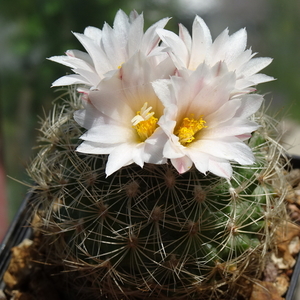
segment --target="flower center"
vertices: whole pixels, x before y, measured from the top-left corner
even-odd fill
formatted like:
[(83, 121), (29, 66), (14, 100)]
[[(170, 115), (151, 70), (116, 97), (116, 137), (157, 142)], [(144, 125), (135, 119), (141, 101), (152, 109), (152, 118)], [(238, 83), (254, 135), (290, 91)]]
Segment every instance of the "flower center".
[(203, 128), (207, 128), (207, 126), (203, 125), (207, 122), (206, 121), (202, 119), (202, 115), (198, 120), (194, 119), (194, 114), (191, 114), (190, 118), (187, 117), (183, 119), (181, 124), (179, 128), (175, 131), (175, 136), (176, 134), (179, 138), (179, 142), (184, 146), (186, 146), (190, 144), (195, 139), (194, 135), (202, 129)]
[(133, 127), (134, 128), (135, 128), (137, 132), (141, 142), (143, 142), (152, 135), (156, 128), (158, 127), (157, 124), (158, 119), (154, 117), (154, 112), (150, 112), (152, 108), (151, 106), (147, 108), (148, 104), (146, 101), (140, 111), (138, 111), (135, 117), (131, 120)]

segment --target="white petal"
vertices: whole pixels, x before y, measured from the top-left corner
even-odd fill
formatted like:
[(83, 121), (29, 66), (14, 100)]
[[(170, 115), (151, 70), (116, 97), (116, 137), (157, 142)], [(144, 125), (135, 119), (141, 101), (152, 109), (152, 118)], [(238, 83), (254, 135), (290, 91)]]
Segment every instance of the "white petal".
[(156, 164), (161, 164), (166, 162), (166, 158), (163, 155), (163, 149), (168, 139), (167, 135), (163, 132), (161, 128), (157, 128), (155, 132), (145, 141), (143, 156), (142, 157), (144, 162)]
[(241, 142), (236, 139), (227, 137), (223, 140), (200, 140), (193, 143), (193, 147), (197, 147), (200, 151), (205, 153), (210, 154), (216, 157), (227, 160), (233, 160), (243, 165), (254, 164), (254, 157), (251, 150), (247, 145)]
[(217, 127), (211, 129), (209, 128), (203, 129), (203, 130), (199, 132), (200, 139), (207, 139), (211, 140), (215, 139), (241, 135), (246, 134), (248, 134), (258, 129), (259, 127), (260, 126), (256, 123), (248, 120), (242, 119), (237, 119), (238, 122), (232, 124), (233, 120), (233, 119)]
[(100, 124), (96, 126), (93, 126), (85, 133), (80, 137), (80, 139), (90, 141), (90, 142), (94, 142), (106, 144), (111, 144), (122, 143), (133, 142), (133, 143), (137, 140), (137, 136), (135, 136), (133, 130), (129, 126), (127, 127), (118, 126), (110, 124)]
[[(126, 14), (125, 12), (120, 9), (119, 9), (115, 17), (113, 25), (113, 28), (116, 34), (115, 36), (120, 43), (120, 47), (125, 47), (127, 43), (126, 40), (127, 35), (130, 27), (129, 18)], [(141, 16), (137, 16), (135, 20), (133, 22), (138, 18), (143, 15), (139, 15)]]
[(83, 153), (92, 154), (108, 154), (117, 146), (115, 145), (113, 146), (105, 144), (95, 143), (87, 141), (83, 141), (77, 148), (76, 151)]
[(209, 29), (203, 20), (203, 19), (198, 16), (197, 15), (193, 23), (192, 34), (193, 39), (191, 51), (191, 56), (189, 64), (189, 68), (196, 69), (200, 63), (202, 63), (205, 59), (208, 50), (212, 43), (212, 39), (211, 34)]
[(185, 156), (184, 150), (185, 150), (183, 146), (179, 143), (178, 139), (177, 137), (177, 141), (172, 141), (171, 139), (166, 142), (164, 147), (163, 152), (164, 157), (171, 159), (181, 158)]
[(230, 36), (227, 42), (224, 46), (225, 58), (226, 63), (229, 64), (231, 63), (245, 50), (247, 41), (247, 34), (245, 29), (240, 29), (240, 30), (236, 32)]
[(62, 77), (58, 79), (52, 83), (52, 87), (63, 86), (73, 85), (78, 84), (88, 84), (90, 83), (86, 81), (86, 79), (79, 75), (73, 74), (69, 75), (67, 75)]
[(250, 94), (252, 95), (245, 95), (241, 97), (241, 104), (236, 112), (235, 117), (244, 118), (246, 118), (252, 115), (257, 112), (260, 107), (264, 99), (261, 95), (254, 94)]
[(74, 112), (74, 118), (75, 120), (78, 124), (86, 129), (89, 129), (96, 125), (96, 126), (105, 122), (104, 121), (103, 118), (106, 117), (94, 107), (91, 103), (87, 102), (85, 104), (85, 109), (78, 110)]
[(182, 40), (183, 41), (187, 48), (187, 49), (191, 49), (192, 45), (192, 39), (189, 32), (187, 28), (181, 24), (179, 24), (179, 36)]
[(260, 74), (255, 74), (251, 76), (249, 76), (249, 80), (250, 80), (254, 83), (251, 85), (256, 85), (262, 83), (271, 81), (275, 80), (275, 78), (264, 74), (262, 74), (258, 73)]
[(257, 58), (254, 58), (249, 61), (245, 66), (243, 72), (243, 76), (250, 76), (258, 72), (267, 66), (272, 62), (272, 59), (267, 57), (261, 57)]
[(94, 65), (92, 60), (90, 56), (85, 52), (78, 50), (68, 50), (67, 49), (66, 54), (68, 57), (72, 57), (85, 61), (89, 66), (93, 66)]
[(170, 93), (171, 93), (169, 86), (171, 81), (167, 80), (160, 79), (153, 82), (152, 81), (152, 85), (156, 94), (164, 105), (165, 106), (169, 105), (172, 100)]
[(208, 170), (214, 174), (221, 177), (228, 178), (228, 179), (231, 178), (232, 174), (232, 169), (231, 164), (227, 161), (222, 161), (218, 159), (210, 158), (209, 161), (208, 166)]
[(170, 31), (162, 29), (157, 29), (157, 32), (163, 42), (170, 48), (174, 55), (175, 61), (174, 62), (178, 68), (187, 66), (189, 62), (189, 52), (184, 43), (176, 34)]
[(101, 112), (107, 116), (117, 121), (122, 122), (128, 126), (129, 123), (131, 126), (131, 119), (136, 115), (137, 109), (135, 112), (130, 104), (127, 100), (122, 89), (120, 78), (113, 77), (109, 79), (101, 82), (99, 86), (99, 91), (91, 91), (89, 94), (89, 98), (93, 105)]
[(158, 44), (160, 40), (160, 37), (158, 36), (157, 29), (162, 28), (164, 28), (170, 18), (164, 18), (157, 22), (147, 29), (144, 35), (142, 40), (141, 51), (147, 55), (149, 55)]
[(88, 83), (88, 85), (92, 87), (92, 88), (96, 88), (100, 82), (101, 80), (97, 73), (88, 71), (83, 69), (78, 69), (74, 70), (73, 68), (73, 71), (85, 79), (83, 80)]
[(143, 30), (144, 20), (142, 15), (139, 15), (134, 21), (130, 27), (129, 31), (128, 40), (128, 47), (127, 45), (128, 52), (128, 56), (130, 57), (136, 53), (136, 51), (140, 49), (141, 44), (143, 36), (144, 35)]
[(206, 58), (206, 62), (211, 65), (215, 65), (218, 61), (222, 61), (225, 59), (224, 54), (223, 48), (224, 46), (227, 42), (229, 38), (228, 31), (228, 29), (225, 29), (215, 40), (212, 44), (207, 54)]
[(195, 165), (195, 166), (201, 173), (206, 174), (206, 173), (208, 170), (208, 164), (210, 155), (206, 153), (200, 152), (199, 151), (197, 148), (193, 147), (187, 147), (186, 150), (187, 155), (188, 155)]
[(132, 154), (133, 149), (137, 145), (127, 144), (121, 144), (113, 149), (108, 158), (108, 159), (105, 172), (106, 172), (107, 177), (113, 173), (121, 168), (130, 164), (133, 163)]
[(228, 101), (222, 105), (218, 110), (217, 106), (216, 109), (210, 114), (205, 116), (204, 118), (208, 127), (208, 129), (214, 128), (219, 125), (219, 124), (227, 121), (233, 118), (241, 105), (242, 105), (242, 101), (239, 99), (234, 99), (230, 101)]
[(85, 35), (91, 39), (99, 46), (100, 46), (102, 35), (102, 31), (98, 28), (91, 26), (87, 26), (84, 31), (84, 35)]
[(95, 68), (95, 69), (100, 76), (101, 76), (107, 72), (112, 69), (112, 67), (106, 56), (106, 55), (102, 49), (98, 46), (97, 46), (95, 42), (83, 34), (77, 33), (73, 33), (83, 46), (92, 58)]
[(64, 65), (73, 68), (82, 68), (90, 70), (93, 70), (93, 68), (86, 62), (78, 58), (69, 56), (53, 56), (47, 59)]

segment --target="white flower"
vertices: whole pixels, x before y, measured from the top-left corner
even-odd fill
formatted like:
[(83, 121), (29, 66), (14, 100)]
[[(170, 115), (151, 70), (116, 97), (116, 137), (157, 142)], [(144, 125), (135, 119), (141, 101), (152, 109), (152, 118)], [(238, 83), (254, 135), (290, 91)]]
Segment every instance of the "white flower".
[(254, 164), (254, 158), (251, 149), (242, 141), (251, 137), (251, 133), (260, 126), (247, 118), (259, 109), (263, 99), (260, 95), (248, 94), (233, 98), (230, 98), (236, 83), (235, 72), (223, 72), (226, 74), (218, 77), (218, 69), (226, 68), (225, 63), (220, 63), (211, 68), (205, 64), (200, 65), (194, 72), (183, 72), (183, 77), (172, 77), (170, 82), (163, 80), (159, 80), (153, 83), (156, 93), (165, 106), (165, 111), (158, 124), (168, 136), (163, 152), (164, 157), (169, 159), (180, 174), (187, 171), (194, 165), (201, 172), (205, 174), (209, 171), (221, 177), (230, 178), (232, 174), (231, 160), (243, 165)]
[(224, 30), (213, 42), (210, 31), (204, 21), (197, 15), (193, 23), (191, 36), (186, 28), (181, 23), (179, 26), (179, 36), (174, 33), (164, 29), (158, 29), (157, 31), (163, 42), (170, 48), (169, 53), (178, 69), (186, 68), (190, 70), (195, 70), (203, 62), (212, 67), (220, 61), (225, 62), (229, 71), (235, 71), (236, 75), (236, 80), (235, 89), (246, 93), (255, 90), (251, 87), (264, 82), (274, 80), (274, 78), (263, 74), (258, 74), (258, 72), (270, 64), (272, 59), (267, 57), (253, 58), (256, 53), (252, 53), (251, 49), (245, 50), (247, 41), (247, 34), (244, 28), (229, 36), (228, 29)]
[(68, 50), (65, 56), (53, 56), (48, 59), (70, 67), (75, 74), (67, 75), (60, 78), (53, 83), (52, 86), (62, 86), (76, 84), (82, 84), (92, 89), (97, 88), (102, 79), (110, 72), (118, 70), (127, 60), (139, 50), (147, 56), (151, 56), (158, 63), (163, 59), (167, 57), (167, 54), (160, 51), (161, 49), (158, 45), (160, 40), (155, 30), (164, 27), (169, 19), (165, 18), (152, 25), (145, 33), (143, 32), (144, 20), (142, 14), (138, 15), (134, 10), (129, 17), (120, 9), (116, 15), (112, 29), (106, 22), (101, 30), (94, 27), (88, 27), (84, 30), (84, 34), (73, 33), (88, 53), (77, 50)]
[(154, 92), (151, 82), (161, 78), (167, 78), (175, 72), (175, 67), (170, 59), (165, 60), (158, 65), (152, 64), (150, 59), (145, 57), (143, 53), (138, 52), (125, 63), (124, 63), (117, 74), (100, 82), (98, 91), (89, 91), (89, 99), (84, 110), (76, 111), (74, 116), (76, 121), (82, 126), (89, 130), (80, 137), (84, 141), (76, 150), (83, 153), (104, 154), (109, 154), (106, 170), (107, 176), (124, 166), (135, 163), (143, 168), (144, 162), (158, 164), (166, 162), (162, 155), (162, 150), (167, 137), (157, 124), (158, 120), (162, 116), (164, 108), (161, 102)]

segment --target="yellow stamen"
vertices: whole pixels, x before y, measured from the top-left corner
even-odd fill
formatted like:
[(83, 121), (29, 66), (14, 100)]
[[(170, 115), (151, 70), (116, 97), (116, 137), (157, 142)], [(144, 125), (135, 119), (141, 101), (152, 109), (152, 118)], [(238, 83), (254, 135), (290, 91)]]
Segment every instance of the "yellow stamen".
[(189, 119), (188, 117), (187, 117), (183, 119), (181, 124), (179, 128), (175, 131), (175, 136), (176, 134), (179, 138), (180, 143), (184, 146), (186, 146), (190, 144), (195, 138), (195, 134), (204, 128), (207, 128), (207, 126), (203, 125), (207, 122), (206, 121), (202, 119), (202, 116), (197, 120), (194, 119), (194, 115), (192, 113)]
[(148, 103), (146, 101), (140, 111), (138, 111), (136, 115), (131, 121), (133, 125), (133, 128), (135, 128), (139, 137), (141, 142), (143, 142), (152, 135), (156, 128), (158, 127), (157, 124), (158, 119), (154, 117), (154, 112), (150, 112), (152, 108), (152, 107), (147, 108)]

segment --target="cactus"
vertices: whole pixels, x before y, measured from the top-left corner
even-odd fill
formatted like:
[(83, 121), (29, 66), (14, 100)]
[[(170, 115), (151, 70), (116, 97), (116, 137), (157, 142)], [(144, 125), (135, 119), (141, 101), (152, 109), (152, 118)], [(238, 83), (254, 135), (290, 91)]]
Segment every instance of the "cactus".
[(251, 166), (234, 165), (234, 175), (230, 181), (212, 174), (206, 176), (194, 169), (180, 175), (171, 164), (158, 165), (148, 164), (141, 168), (133, 164), (122, 168), (106, 179), (105, 173), (106, 155), (81, 154), (75, 151), (82, 129), (73, 119), (73, 112), (81, 107), (80, 98), (72, 91), (69, 99), (58, 105), (42, 124), (40, 141), (41, 149), (30, 166), (29, 173), (35, 182), (36, 208), (39, 214), (47, 245), (51, 245), (47, 254), (49, 262), (62, 264), (80, 291), (83, 285), (88, 299), (106, 299), (123, 299), (124, 295), (131, 298), (176, 299), (211, 299), (208, 297), (233, 297), (240, 292), (242, 280), (248, 278), (260, 278), (268, 251), (274, 247), (274, 230), (287, 218), (283, 201), (285, 186), (283, 171), (283, 151), (274, 135), (275, 126), (269, 117), (263, 112), (256, 113), (255, 119), (261, 126), (248, 142), (256, 157), (256, 163)]
[[(275, 230), (287, 220), (284, 198), (286, 191), (284, 149), (280, 146), (276, 123), (260, 107), (263, 97), (249, 93), (254, 91), (252, 85), (271, 80), (268, 76), (256, 73), (271, 62), (269, 58), (252, 59), (251, 50), (244, 51), (246, 34), (243, 29), (230, 37), (226, 31), (212, 44), (208, 30), (202, 19), (196, 16), (193, 28), (198, 36), (192, 49), (177, 51), (171, 47), (190, 47), (192, 39), (181, 25), (180, 38), (163, 29), (166, 19), (156, 23), (141, 37), (141, 16), (133, 12), (128, 20), (120, 10), (117, 15), (114, 29), (105, 26), (102, 33), (97, 29), (88, 27), (83, 35), (74, 34), (84, 45), (91, 57), (77, 51), (68, 51), (66, 57), (55, 57), (50, 59), (73, 67), (77, 75), (67, 75), (55, 82), (53, 86), (85, 84), (80, 90), (85, 95), (79, 96), (74, 88), (70, 88), (41, 125), (40, 150), (28, 170), (34, 182), (35, 210), (40, 220), (37, 230), (43, 233), (47, 263), (61, 265), (73, 300), (76, 294), (81, 299), (233, 299), (242, 296), (245, 285), (261, 277), (270, 250), (275, 248)], [(111, 139), (100, 130), (108, 130), (113, 135), (115, 128), (130, 138), (124, 160), (115, 155), (114, 149), (127, 140), (119, 133)], [(195, 159), (195, 150), (205, 139), (208, 146), (216, 135), (223, 148), (211, 154), (199, 148)], [(107, 72), (106, 60), (114, 49), (118, 55), (124, 51), (115, 61), (111, 71)], [(125, 36), (121, 43), (129, 42), (119, 51), (114, 42), (119, 42), (120, 33)], [(182, 53), (191, 55), (190, 59), (177, 58)], [(201, 50), (198, 56), (192, 53), (197, 45)], [(158, 46), (158, 34), (166, 47)], [(138, 31), (141, 45), (133, 36)], [(97, 50), (101, 55), (102, 66), (97, 59)], [(179, 65), (186, 61), (191, 62), (185, 66)], [(129, 149), (138, 156), (128, 154)], [(106, 41), (111, 47), (106, 48)]]

